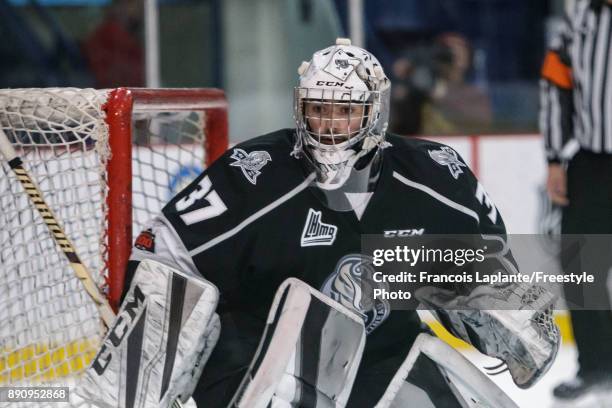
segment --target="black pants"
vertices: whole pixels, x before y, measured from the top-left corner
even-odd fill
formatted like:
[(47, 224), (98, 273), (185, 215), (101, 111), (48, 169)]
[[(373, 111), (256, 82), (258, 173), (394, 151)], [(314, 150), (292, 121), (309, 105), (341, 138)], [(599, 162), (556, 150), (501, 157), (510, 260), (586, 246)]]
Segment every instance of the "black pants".
[[(596, 154), (584, 151), (580, 151), (569, 164), (567, 176), (569, 205), (563, 209), (562, 234), (612, 234), (612, 155)], [(579, 372), (580, 376), (603, 372), (612, 373), (612, 313), (608, 306), (608, 310), (570, 310), (575, 340), (578, 351)], [(602, 248), (593, 255), (602, 266), (600, 271), (594, 271), (603, 296), (610, 298), (606, 285), (608, 270), (612, 265), (612, 248)], [(562, 257), (563, 267), (566, 273), (579, 273), (579, 263), (569, 261), (566, 252)], [(565, 237), (564, 241), (571, 240)]]

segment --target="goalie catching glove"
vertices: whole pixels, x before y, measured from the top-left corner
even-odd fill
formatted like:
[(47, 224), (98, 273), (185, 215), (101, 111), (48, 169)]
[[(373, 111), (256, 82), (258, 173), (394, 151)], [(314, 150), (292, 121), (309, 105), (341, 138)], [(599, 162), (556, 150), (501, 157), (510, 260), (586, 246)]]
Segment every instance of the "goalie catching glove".
[(209, 282), (196, 276), (186, 274), (155, 261), (143, 260), (139, 264), (129, 290), (115, 321), (104, 339), (102, 346), (78, 387), (76, 392), (87, 401), (101, 407), (168, 407), (178, 398), (185, 403), (194, 390), (204, 366), (217, 342), (220, 331), (219, 317), (215, 312), (218, 301), (218, 290)]
[(556, 356), (559, 346), (560, 338), (558, 329), (553, 320), (552, 311), (555, 296), (541, 287), (524, 284), (509, 284), (503, 287), (477, 286), (468, 296), (458, 296), (455, 292), (434, 287), (424, 287), (417, 290), (414, 295), (428, 308), (432, 309), (439, 321), (454, 335), (473, 345), (481, 352), (489, 356), (498, 358), (504, 361), (516, 385), (521, 388), (528, 388), (536, 382), (548, 371)]

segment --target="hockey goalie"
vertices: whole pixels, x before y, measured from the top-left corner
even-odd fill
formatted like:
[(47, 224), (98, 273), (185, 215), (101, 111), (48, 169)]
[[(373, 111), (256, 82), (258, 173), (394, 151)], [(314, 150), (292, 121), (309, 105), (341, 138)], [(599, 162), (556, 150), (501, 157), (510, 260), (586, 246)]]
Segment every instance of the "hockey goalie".
[[(122, 394), (112, 395), (110, 406), (127, 406), (128, 389), (132, 406), (162, 406), (176, 397), (184, 400), (191, 394), (198, 407), (377, 407), (403, 407), (420, 400), (419, 407), (469, 406), (460, 380), (473, 374), (480, 391), (490, 386), (492, 394), (479, 396), (483, 406), (511, 407), (513, 403), (463, 359), (454, 357), (427, 334), (415, 310), (392, 310), (388, 302), (372, 298), (372, 264), (361, 252), (362, 234), (388, 235), (391, 230), (416, 229), (426, 234), (467, 234), (505, 238), (505, 228), (500, 214), (460, 156), (450, 146), (388, 134), (390, 82), (375, 56), (341, 38), (335, 44), (317, 52), (299, 67), (299, 83), (294, 92), (295, 129), (283, 129), (234, 146), (170, 201), (137, 238), (128, 273), (128, 291), (116, 324), (103, 344), (109, 351), (125, 335), (124, 344), (141, 344), (142, 354), (126, 351), (116, 358), (101, 350), (88, 374), (104, 369), (108, 386), (124, 380)], [(517, 386), (529, 387), (545, 374), (556, 356), (559, 340), (551, 315), (552, 297), (537, 288), (511, 286), (500, 288), (481, 287), (465, 288), (425, 287), (417, 294), (451, 332), (506, 364)], [(490, 259), (508, 273), (514, 273), (512, 256), (503, 243)], [(140, 305), (136, 289), (147, 286), (152, 291), (146, 306)], [(123, 327), (128, 321), (143, 325), (142, 338)], [(157, 317), (138, 319), (144, 307), (157, 309)], [(175, 280), (187, 279), (180, 300), (175, 289)], [(125, 376), (139, 364), (138, 376)], [(160, 279), (142, 270), (160, 271)], [(147, 365), (133, 357), (146, 355)], [(158, 341), (148, 342), (150, 332)]]

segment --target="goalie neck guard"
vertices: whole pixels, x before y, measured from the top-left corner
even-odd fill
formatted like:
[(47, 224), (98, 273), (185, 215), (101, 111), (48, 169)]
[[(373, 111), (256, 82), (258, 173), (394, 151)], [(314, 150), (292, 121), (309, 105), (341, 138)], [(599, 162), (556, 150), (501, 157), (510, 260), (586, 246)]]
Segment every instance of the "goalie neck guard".
[(352, 210), (361, 203), (354, 200), (359, 194), (373, 191), (381, 166), (381, 151), (385, 146), (385, 133), (388, 126), (390, 83), (377, 59), (366, 50), (351, 45), (350, 40), (338, 38), (335, 45), (313, 53), (311, 62), (303, 62), (298, 69), (299, 86), (295, 88), (294, 101), (294, 117), (296, 124), (296, 139), (293, 155), (304, 159), (308, 172), (316, 175), (313, 184), (326, 205), (334, 210), (345, 211)]

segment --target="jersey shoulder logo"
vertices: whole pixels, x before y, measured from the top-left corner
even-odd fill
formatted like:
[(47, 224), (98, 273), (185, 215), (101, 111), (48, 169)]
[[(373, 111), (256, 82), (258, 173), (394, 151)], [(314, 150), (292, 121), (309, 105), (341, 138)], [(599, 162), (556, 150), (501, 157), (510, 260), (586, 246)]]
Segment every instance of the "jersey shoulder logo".
[(363, 319), (367, 335), (372, 332), (389, 316), (391, 309), (390, 304), (387, 300), (374, 299), (374, 288), (388, 289), (388, 283), (376, 283), (373, 278), (375, 270), (372, 263), (372, 258), (361, 254), (350, 254), (341, 258), (338, 262), (333, 273), (328, 277), (322, 286), (321, 292), (347, 307), (357, 312)]
[(456, 179), (458, 179), (459, 175), (463, 173), (462, 167), (467, 167), (459, 158), (456, 152), (451, 148), (447, 146), (443, 146), (440, 150), (430, 150), (428, 151), (431, 158), (439, 164), (443, 166), (447, 166), (452, 176)]
[(270, 154), (265, 151), (255, 151), (248, 153), (239, 148), (234, 148), (231, 158), (235, 160), (235, 162), (230, 163), (231, 166), (240, 167), (244, 175), (251, 184), (255, 185), (257, 177), (261, 174), (261, 170), (268, 162), (272, 160)]
[(311, 208), (309, 211), (301, 236), (301, 247), (325, 245), (332, 245), (335, 240), (337, 232), (337, 226), (321, 222), (322, 212), (320, 211), (316, 211)]

